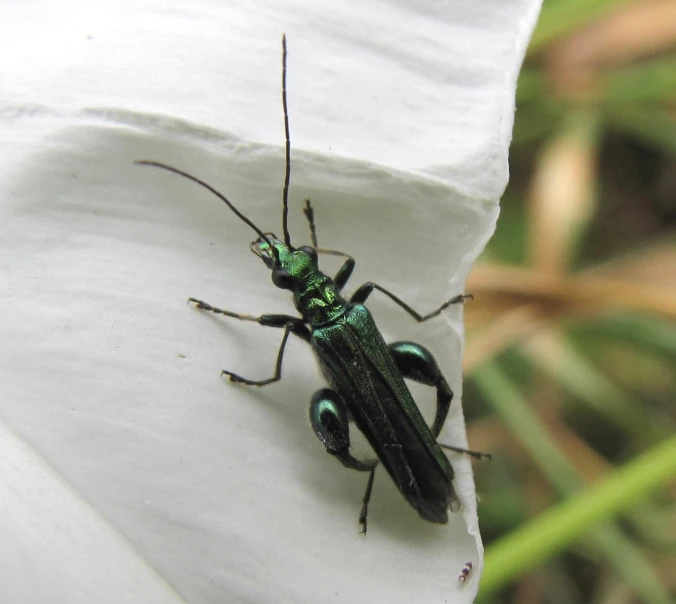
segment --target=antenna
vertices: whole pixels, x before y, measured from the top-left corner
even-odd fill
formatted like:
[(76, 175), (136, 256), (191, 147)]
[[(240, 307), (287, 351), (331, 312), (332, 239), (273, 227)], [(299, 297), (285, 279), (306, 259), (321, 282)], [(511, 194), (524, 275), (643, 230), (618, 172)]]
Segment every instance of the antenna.
[(133, 163), (139, 165), (150, 166), (160, 168), (179, 175), (200, 185), (208, 190), (228, 205), (228, 206), (239, 218), (253, 229), (269, 246), (275, 258), (276, 263), (279, 264), (279, 255), (278, 251), (273, 245), (268, 237), (249, 219), (240, 212), (226, 197), (211, 186), (198, 178), (171, 166), (154, 161), (142, 160), (138, 160)]
[(290, 144), (289, 123), (287, 103), (286, 78), (287, 76), (287, 55), (286, 34), (282, 35), (282, 96), (284, 120), (286, 148), (285, 161), (285, 179), (283, 193), (283, 211), (282, 218), (284, 238), (284, 242), (289, 249), (293, 249), (291, 244), (290, 235), (288, 229), (288, 196), (290, 180), (290, 171), (291, 167), (290, 160)]

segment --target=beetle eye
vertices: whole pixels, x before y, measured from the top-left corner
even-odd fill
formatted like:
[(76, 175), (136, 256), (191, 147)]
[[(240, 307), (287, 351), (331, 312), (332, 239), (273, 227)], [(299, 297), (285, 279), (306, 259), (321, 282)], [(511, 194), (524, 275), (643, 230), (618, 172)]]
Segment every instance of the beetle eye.
[(316, 249), (310, 246), (303, 246), (299, 248), (298, 247), (298, 251), (302, 252), (308, 255), (311, 259), (313, 263), (313, 264), (317, 264), (318, 257)]
[(293, 285), (291, 276), (286, 269), (277, 268), (272, 271), (271, 276), (272, 281), (275, 286), (282, 289), (293, 290)]

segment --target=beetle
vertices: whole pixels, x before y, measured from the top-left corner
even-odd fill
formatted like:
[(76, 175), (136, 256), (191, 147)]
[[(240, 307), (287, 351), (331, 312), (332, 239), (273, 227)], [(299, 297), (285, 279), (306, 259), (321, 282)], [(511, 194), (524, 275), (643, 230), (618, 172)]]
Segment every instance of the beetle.
[[(293, 247), (288, 228), (288, 198), (290, 179), (290, 143), (286, 88), (287, 58), (286, 37), (282, 36), (282, 95), (285, 129), (286, 151), (282, 220), (283, 240), (261, 230), (223, 195), (207, 183), (184, 171), (156, 161), (138, 160), (136, 164), (163, 169), (188, 179), (207, 189), (221, 200), (259, 236), (249, 248), (269, 268), (274, 286), (292, 292), (294, 305), (301, 317), (284, 314), (267, 314), (256, 316), (221, 309), (196, 298), (189, 299), (197, 308), (240, 320), (283, 330), (273, 376), (262, 380), (252, 380), (227, 370), (222, 371), (232, 382), (261, 387), (281, 380), (283, 355), (290, 333), (310, 344), (329, 386), (318, 390), (311, 399), (309, 414), (311, 426), (327, 452), (348, 468), (370, 473), (359, 518), (364, 535), (367, 530), (367, 515), (377, 466), (382, 463), (403, 496), (425, 521), (444, 524), (448, 521), (448, 509), (460, 510), (460, 502), (453, 485), (454, 471), (441, 447), (480, 458), (488, 455), (436, 442), (447, 416), (453, 393), (431, 352), (417, 343), (405, 341), (386, 344), (365, 302), (374, 291), (382, 293), (420, 323), (437, 316), (445, 309), (472, 296), (456, 295), (427, 315), (421, 315), (393, 293), (374, 282), (363, 283), (348, 299), (341, 294), (355, 267), (355, 260), (349, 254), (318, 247), (313, 207), (308, 199), (304, 210), (310, 229), (312, 245)], [(436, 388), (436, 413), (432, 426), (428, 427), (405, 383), (406, 378)], [(350, 423), (354, 423), (370, 443), (378, 459), (358, 460), (350, 451)], [(319, 270), (319, 254), (341, 256), (344, 262), (332, 278)]]

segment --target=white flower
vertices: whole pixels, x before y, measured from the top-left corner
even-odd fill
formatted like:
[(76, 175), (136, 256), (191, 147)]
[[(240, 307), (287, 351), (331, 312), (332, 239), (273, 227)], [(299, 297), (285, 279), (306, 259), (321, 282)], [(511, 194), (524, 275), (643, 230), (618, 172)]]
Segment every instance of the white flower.
[[(283, 176), (283, 129), (280, 93), (282, 31), (289, 43), (288, 91), (292, 149), (291, 232), (294, 243), (310, 243), (301, 210), (304, 197), (313, 199), (320, 245), (352, 253), (359, 263), (347, 291), (369, 280), (383, 284), (423, 313), (462, 290), (472, 263), (493, 230), (505, 184), (517, 74), (540, 1), (373, 2), (336, 4), (327, 2), (187, 3), (144, 2), (86, 3), (70, 2), (16, 4), (3, 11), (0, 59), (3, 87), (0, 111), (0, 248), (2, 287), (0, 382), (0, 599), (4, 602), (471, 602), (477, 591), (482, 555), (470, 461), (451, 456), (464, 509), (443, 528), (426, 523), (405, 503), (384, 471), (377, 472), (366, 538), (358, 534), (357, 519), (367, 475), (345, 470), (326, 454), (309, 427), (307, 409), (312, 392), (323, 384), (307, 345), (292, 339), (284, 358), (284, 380), (265, 389), (248, 389), (219, 379), (223, 367), (255, 379), (271, 376), (281, 332), (198, 312), (185, 302), (190, 295), (241, 313), (294, 313), (288, 294), (272, 287), (266, 267), (246, 249), (255, 234), (209, 193), (172, 175), (132, 165), (136, 159), (160, 160), (192, 173), (219, 189), (262, 229), (279, 233)], [(460, 405), (462, 314), (457, 306), (422, 326), (376, 293), (367, 303), (388, 339), (414, 339), (432, 349), (456, 394), (441, 441), (461, 446), (466, 442)], [(457, 575), (468, 560), (475, 566), (465, 585), (458, 587)], [(433, 392), (416, 387), (415, 397), (429, 410)], [(339, 264), (331, 256), (321, 262), (331, 273)]]

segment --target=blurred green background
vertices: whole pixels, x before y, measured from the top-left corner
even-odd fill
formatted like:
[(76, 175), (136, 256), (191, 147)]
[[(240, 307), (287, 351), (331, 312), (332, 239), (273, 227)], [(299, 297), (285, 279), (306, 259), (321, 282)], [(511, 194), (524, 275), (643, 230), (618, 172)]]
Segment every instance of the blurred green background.
[(674, 603), (676, 584), (676, 0), (546, 0), (519, 81), (514, 135), (510, 156), (511, 179), (501, 203), (502, 212), (496, 234), (471, 275), (467, 288), (476, 298), (465, 306), (467, 333), (464, 404), (470, 448), (493, 452), (493, 462), (475, 463), (480, 519), (486, 550), (486, 565), (479, 593), (479, 603)]

